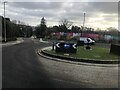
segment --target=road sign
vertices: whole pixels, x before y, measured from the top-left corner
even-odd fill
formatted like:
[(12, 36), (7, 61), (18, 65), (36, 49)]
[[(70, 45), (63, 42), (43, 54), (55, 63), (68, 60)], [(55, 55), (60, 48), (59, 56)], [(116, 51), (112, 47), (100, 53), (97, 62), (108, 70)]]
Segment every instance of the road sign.
[(76, 53), (77, 51), (77, 44), (73, 43), (69, 43), (61, 42), (57, 42), (56, 45), (56, 49), (55, 50), (56, 52), (67, 53)]

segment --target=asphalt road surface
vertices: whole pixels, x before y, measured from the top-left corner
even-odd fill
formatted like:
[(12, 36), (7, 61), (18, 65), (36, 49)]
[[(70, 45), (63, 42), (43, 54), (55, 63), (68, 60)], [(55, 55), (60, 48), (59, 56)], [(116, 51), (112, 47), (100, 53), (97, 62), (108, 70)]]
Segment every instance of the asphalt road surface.
[(42, 48), (50, 45), (52, 44), (46, 43), (41, 43), (37, 40), (36, 39), (26, 38), (24, 42), (20, 44), (6, 47), (3, 47), (2, 52), (2, 88), (92, 88), (118, 88), (118, 67), (108, 67), (94, 66), (80, 65), (67, 63), (56, 61), (51, 60), (44, 58), (43, 58), (36, 53), (39, 48)]

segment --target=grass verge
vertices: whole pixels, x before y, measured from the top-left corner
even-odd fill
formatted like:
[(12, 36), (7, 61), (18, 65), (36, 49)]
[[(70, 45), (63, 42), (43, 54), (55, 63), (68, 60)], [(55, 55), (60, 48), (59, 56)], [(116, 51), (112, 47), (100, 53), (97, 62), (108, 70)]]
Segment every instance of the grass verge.
[(79, 46), (81, 47), (77, 47), (77, 53), (76, 54), (72, 54), (58, 53), (54, 52), (56, 51), (48, 50), (44, 50), (50, 54), (63, 55), (61, 56), (67, 57), (82, 58), (94, 59), (99, 60), (106, 60), (114, 61), (118, 60), (116, 61), (120, 60), (117, 58), (120, 58), (118, 55), (115, 55), (110, 53), (110, 49), (106, 48), (102, 48), (97, 46), (92, 46), (92, 50), (87, 50), (86, 51), (85, 46)]

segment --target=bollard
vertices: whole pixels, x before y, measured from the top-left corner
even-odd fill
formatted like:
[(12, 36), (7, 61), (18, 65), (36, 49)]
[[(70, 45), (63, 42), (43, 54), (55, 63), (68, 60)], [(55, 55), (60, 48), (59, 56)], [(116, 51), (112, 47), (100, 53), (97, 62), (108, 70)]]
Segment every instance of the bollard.
[(54, 52), (54, 41), (52, 45), (52, 49)]

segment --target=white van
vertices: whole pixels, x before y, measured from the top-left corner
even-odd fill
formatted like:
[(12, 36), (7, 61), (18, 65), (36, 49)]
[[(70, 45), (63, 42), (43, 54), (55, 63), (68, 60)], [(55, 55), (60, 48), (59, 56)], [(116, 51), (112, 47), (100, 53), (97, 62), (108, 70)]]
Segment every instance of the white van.
[(95, 41), (90, 38), (84, 37), (80, 37), (79, 42), (78, 40), (78, 44), (80, 42), (81, 43), (82, 41), (84, 45), (90, 44), (88, 45), (94, 45), (95, 43)]

